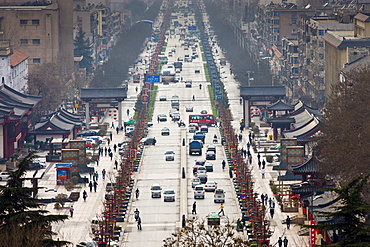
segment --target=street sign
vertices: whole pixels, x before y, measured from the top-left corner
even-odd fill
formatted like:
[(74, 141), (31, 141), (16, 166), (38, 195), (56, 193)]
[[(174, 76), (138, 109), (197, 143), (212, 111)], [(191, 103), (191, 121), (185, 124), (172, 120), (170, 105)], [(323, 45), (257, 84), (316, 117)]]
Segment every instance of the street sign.
[(160, 75), (146, 75), (146, 82), (149, 83), (157, 83), (161, 82)]
[(216, 97), (216, 101), (223, 101), (223, 95), (221, 94), (217, 94)]
[(196, 26), (188, 26), (188, 31), (196, 31)]

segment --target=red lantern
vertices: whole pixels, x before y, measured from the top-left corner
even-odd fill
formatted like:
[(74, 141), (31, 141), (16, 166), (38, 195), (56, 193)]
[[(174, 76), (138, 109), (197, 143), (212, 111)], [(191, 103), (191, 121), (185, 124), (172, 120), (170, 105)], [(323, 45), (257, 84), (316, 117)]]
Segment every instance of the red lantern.
[(293, 196), (293, 193), (291, 192), (290, 191), (289, 196)]
[(292, 200), (296, 200), (298, 198), (296, 196), (292, 196), (291, 198)]

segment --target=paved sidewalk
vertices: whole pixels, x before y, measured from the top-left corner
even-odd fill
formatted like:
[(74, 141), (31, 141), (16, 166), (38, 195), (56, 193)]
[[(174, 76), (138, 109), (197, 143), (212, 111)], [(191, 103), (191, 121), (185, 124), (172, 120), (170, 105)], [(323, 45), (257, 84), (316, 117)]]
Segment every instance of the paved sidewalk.
[[(270, 229), (273, 233), (270, 243), (273, 246), (277, 245), (277, 238), (286, 236), (288, 240), (288, 246), (298, 246), (303, 247), (309, 245), (309, 236), (304, 237), (298, 236), (298, 231), (302, 229), (299, 226), (292, 224), (288, 231), (285, 224), (281, 224), (285, 220), (288, 214), (291, 218), (299, 213), (285, 213), (280, 210), (276, 198), (274, 198), (275, 202), (275, 211), (273, 220), (270, 216), (269, 209), (267, 207), (266, 219), (271, 220)], [(232, 124), (236, 134), (240, 133), (240, 127), (239, 120), (243, 118), (243, 110), (239, 100), (240, 98), (239, 84), (230, 72), (230, 65), (228, 62), (225, 66), (219, 66), (221, 79), (224, 83), (228, 96), (231, 111), (233, 115), (233, 119)], [(277, 172), (272, 170), (272, 166), (266, 163), (265, 178), (262, 178), (261, 170), (258, 168), (257, 155), (251, 147), (250, 149), (252, 156), (252, 173), (255, 184), (254, 190), (258, 193), (267, 194), (270, 199), (274, 196), (269, 185), (270, 180), (276, 180)], [(250, 131), (246, 129), (242, 132), (243, 140), (239, 144), (239, 148), (247, 149), (248, 135)], [(217, 57), (226, 56), (222, 54), (222, 48), (216, 44), (213, 48), (213, 55), (215, 56), (215, 60), (218, 61)], [(272, 129), (269, 127), (260, 127), (261, 133), (264, 133), (265, 128), (269, 130), (268, 135), (272, 135)], [(260, 122), (258, 118), (251, 118), (258, 126)], [(261, 162), (264, 157), (261, 153)], [(217, 48), (218, 53), (214, 53)]]

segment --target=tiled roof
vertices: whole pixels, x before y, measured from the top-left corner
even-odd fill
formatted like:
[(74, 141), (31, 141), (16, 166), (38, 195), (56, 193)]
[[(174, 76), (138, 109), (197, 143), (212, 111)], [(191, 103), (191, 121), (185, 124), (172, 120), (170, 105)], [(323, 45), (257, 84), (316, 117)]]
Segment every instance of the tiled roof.
[(268, 110), (273, 111), (289, 111), (294, 110), (294, 106), (290, 105), (286, 103), (281, 100), (279, 100), (273, 104), (266, 107)]
[(318, 131), (320, 126), (320, 122), (316, 117), (312, 119), (311, 120), (300, 127), (296, 129), (285, 131), (283, 131), (283, 136), (286, 138), (293, 138), (310, 137)]
[(284, 86), (242, 86), (240, 89), (240, 96), (244, 97), (242, 96), (248, 97), (248, 96), (252, 97), (271, 96), (275, 96), (284, 97), (286, 94), (286, 90)]
[(82, 88), (80, 92), (80, 97), (82, 100), (97, 99), (102, 99), (121, 98), (127, 98), (127, 92), (125, 88)]
[(311, 157), (303, 163), (299, 165), (292, 167), (292, 170), (293, 174), (312, 174), (317, 173), (319, 168), (319, 164), (316, 158), (312, 157)]
[(354, 37), (354, 32), (352, 31), (336, 31), (330, 32), (329, 30), (323, 37), (323, 38), (326, 42), (339, 49), (351, 48), (358, 47), (369, 47), (370, 45), (370, 38), (360, 38)]
[(13, 53), (10, 57), (11, 66), (14, 67), (16, 66), (25, 60), (28, 59), (29, 56), (28, 56), (25, 54), (15, 49), (14, 48)]
[(370, 22), (370, 16), (366, 15), (362, 13), (358, 13), (354, 18), (361, 21), (366, 22)]

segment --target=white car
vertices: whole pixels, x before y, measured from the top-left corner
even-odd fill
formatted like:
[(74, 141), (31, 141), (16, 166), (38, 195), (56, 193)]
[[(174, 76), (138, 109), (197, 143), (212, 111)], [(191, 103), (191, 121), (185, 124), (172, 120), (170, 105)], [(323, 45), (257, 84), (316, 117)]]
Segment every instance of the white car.
[(194, 199), (200, 198), (204, 199), (205, 197), (205, 191), (203, 185), (196, 185), (194, 188)]
[(166, 101), (167, 99), (166, 95), (161, 95), (159, 98), (160, 101)]
[(217, 188), (217, 183), (213, 181), (207, 181), (205, 185), (204, 186), (205, 191), (208, 192), (214, 192)]
[(171, 189), (166, 189), (163, 194), (164, 199), (165, 203), (167, 201), (173, 201), (174, 203), (175, 199), (175, 191)]
[(174, 159), (174, 154), (175, 154), (173, 150), (167, 150), (164, 155), (165, 155), (165, 160), (168, 161), (173, 161)]
[(199, 178), (194, 178), (191, 180), (192, 188), (196, 188), (194, 187), (201, 184), (201, 183)]
[(218, 202), (224, 203), (225, 201), (225, 193), (223, 189), (216, 189), (214, 192), (214, 201), (215, 203)]
[(9, 173), (7, 172), (0, 172), (0, 181), (7, 181), (9, 178)]
[(154, 198), (160, 198), (161, 196), (161, 191), (162, 189), (160, 185), (158, 184), (152, 184), (151, 189), (151, 197)]

